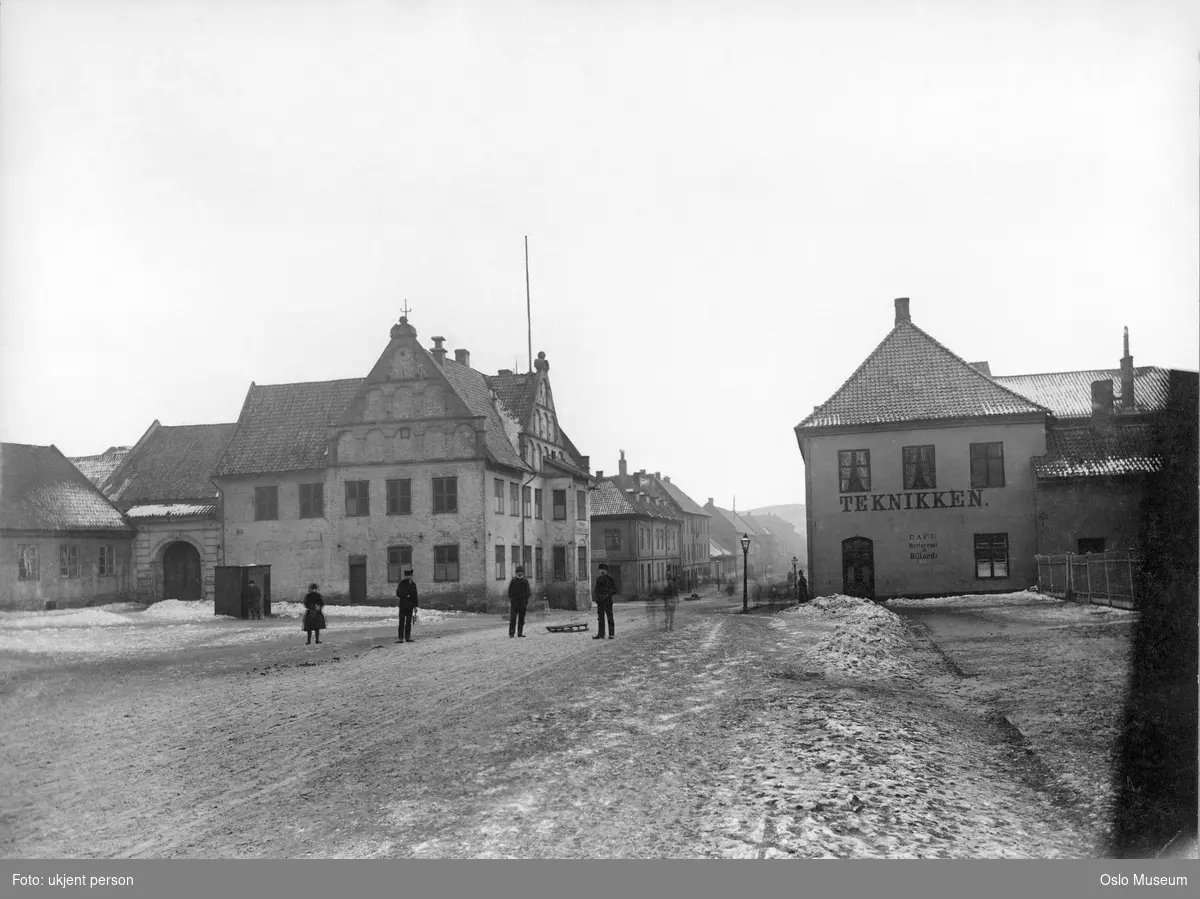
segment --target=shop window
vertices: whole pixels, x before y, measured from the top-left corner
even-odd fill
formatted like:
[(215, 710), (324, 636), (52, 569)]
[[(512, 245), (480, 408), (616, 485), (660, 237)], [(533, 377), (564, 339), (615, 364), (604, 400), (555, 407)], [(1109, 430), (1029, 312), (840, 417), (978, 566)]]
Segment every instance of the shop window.
[(977, 579), (1000, 579), (1009, 577), (1008, 534), (974, 534), (974, 548)]

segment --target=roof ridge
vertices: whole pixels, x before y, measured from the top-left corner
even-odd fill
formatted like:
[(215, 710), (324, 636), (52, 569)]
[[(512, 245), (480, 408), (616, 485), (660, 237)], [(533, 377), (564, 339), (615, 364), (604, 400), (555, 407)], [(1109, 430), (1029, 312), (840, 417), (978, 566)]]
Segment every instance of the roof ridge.
[(249, 389), (258, 389), (272, 387), (285, 387), (308, 386), (322, 384), (339, 384), (365, 381), (366, 377), (361, 376), (359, 377), (291, 382), (282, 382), (270, 384), (259, 384), (252, 382)]
[(928, 339), (959, 362), (973, 374), (985, 379), (1016, 398), (1028, 403), (1045, 412), (1051, 413), (1051, 410), (1023, 396), (1005, 385), (998, 382), (995, 376), (990, 375), (976, 368), (960, 356), (951, 350), (911, 321), (901, 323), (908, 325)]

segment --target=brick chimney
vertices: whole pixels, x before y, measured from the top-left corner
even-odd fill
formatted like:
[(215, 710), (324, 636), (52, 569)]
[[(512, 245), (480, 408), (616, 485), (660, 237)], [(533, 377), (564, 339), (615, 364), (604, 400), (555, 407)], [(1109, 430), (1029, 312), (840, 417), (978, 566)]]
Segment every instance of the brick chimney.
[(597, 481), (602, 480), (603, 480), (604, 474), (602, 470), (598, 470), (596, 473), (596, 477)]
[(514, 370), (502, 369), (498, 371), (498, 375), (503, 376), (512, 375)]
[(440, 336), (435, 336), (431, 338), (436, 346), (430, 351), (439, 367), (443, 365), (447, 352), (443, 345), (445, 338)]
[(620, 450), (619, 469), (619, 475), (622, 479), (627, 477), (627, 467), (624, 450)]
[(659, 480), (661, 480), (661, 473), (656, 471), (654, 474), (654, 477)]
[(1111, 427), (1114, 410), (1114, 392), (1112, 379), (1107, 378), (1091, 382), (1092, 405), (1091, 424), (1093, 428), (1100, 430), (1106, 430)]
[(910, 300), (906, 297), (902, 298), (896, 298), (894, 302), (895, 306), (895, 325), (911, 321), (909, 306)]
[(455, 355), (455, 361), (460, 364), (469, 367), (470, 363), (470, 355), (468, 350), (464, 349), (457, 349), (454, 351)]
[(1129, 351), (1129, 333), (1127, 325), (1124, 329), (1124, 355), (1121, 361), (1121, 412), (1126, 413), (1132, 413), (1136, 411), (1135, 401), (1133, 359)]

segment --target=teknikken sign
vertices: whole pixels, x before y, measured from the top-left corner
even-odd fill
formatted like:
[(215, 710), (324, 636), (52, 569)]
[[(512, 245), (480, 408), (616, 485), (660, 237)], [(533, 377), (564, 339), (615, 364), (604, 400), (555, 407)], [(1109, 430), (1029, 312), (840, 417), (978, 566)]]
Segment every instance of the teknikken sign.
[(911, 492), (895, 493), (846, 495), (839, 497), (843, 512), (862, 512), (982, 507), (986, 506), (981, 489), (959, 490)]

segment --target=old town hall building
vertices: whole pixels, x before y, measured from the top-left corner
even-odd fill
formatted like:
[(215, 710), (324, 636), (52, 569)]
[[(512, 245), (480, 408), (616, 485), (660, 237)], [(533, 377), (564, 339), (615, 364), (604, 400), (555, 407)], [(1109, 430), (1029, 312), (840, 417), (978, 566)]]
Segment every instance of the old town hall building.
[(404, 317), (392, 327), (387, 346), (366, 378), (250, 387), (233, 435), (213, 474), (223, 509), (222, 552), (225, 566), (269, 566), (273, 598), (298, 600), (312, 581), (333, 598), (353, 602), (391, 599), (404, 569), (411, 567), (424, 605), (497, 610), (507, 605), (507, 586), (516, 565), (523, 564), (536, 596), (562, 607), (586, 608), (590, 603), (589, 459), (580, 455), (560, 426), (544, 353), (539, 353), (531, 372), (486, 376), (470, 366), (469, 352), (459, 348), (450, 359), (440, 336), (429, 351), (419, 344), (415, 328)]

